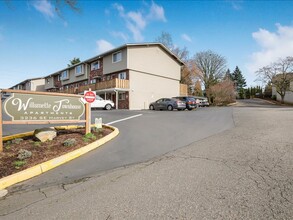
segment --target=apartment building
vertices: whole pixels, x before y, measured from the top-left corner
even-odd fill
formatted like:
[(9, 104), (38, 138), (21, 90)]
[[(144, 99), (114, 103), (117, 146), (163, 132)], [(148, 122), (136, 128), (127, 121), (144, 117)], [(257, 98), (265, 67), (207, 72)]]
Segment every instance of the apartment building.
[(159, 43), (144, 43), (142, 44), (127, 44), (106, 52), (77, 64), (66, 68), (45, 77), (45, 87), (46, 91), (70, 93), (83, 94), (83, 91), (90, 88), (102, 97), (106, 99), (111, 99), (115, 104), (116, 108), (121, 109), (147, 109), (150, 103), (162, 97), (170, 97), (187, 94), (187, 86), (180, 84), (180, 80), (181, 68), (184, 63), (172, 53), (163, 45)]
[(27, 79), (11, 87), (10, 88), (10, 89), (19, 90), (36, 91), (45, 91), (45, 79), (44, 77), (41, 77), (37, 78)]

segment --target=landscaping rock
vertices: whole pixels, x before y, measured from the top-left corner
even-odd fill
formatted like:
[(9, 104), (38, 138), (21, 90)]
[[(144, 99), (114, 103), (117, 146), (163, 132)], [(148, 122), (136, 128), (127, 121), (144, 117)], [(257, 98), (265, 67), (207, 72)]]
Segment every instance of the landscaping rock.
[(36, 129), (34, 132), (34, 137), (38, 139), (39, 141), (44, 142), (48, 140), (53, 140), (57, 135), (57, 131), (53, 128), (43, 128), (39, 129)]
[(17, 158), (21, 160), (24, 160), (31, 157), (32, 156), (32, 152), (24, 149), (21, 149), (18, 154), (18, 157)]

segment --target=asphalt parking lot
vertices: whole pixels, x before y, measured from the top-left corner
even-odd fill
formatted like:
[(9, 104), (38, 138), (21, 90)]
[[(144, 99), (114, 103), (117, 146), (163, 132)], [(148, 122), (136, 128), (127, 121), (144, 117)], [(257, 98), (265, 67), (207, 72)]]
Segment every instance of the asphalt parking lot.
[[(239, 106), (224, 108), (208, 108), (193, 112), (162, 112), (138, 111), (143, 115), (127, 120), (118, 122), (114, 125), (120, 128), (121, 134), (103, 147), (39, 177), (10, 188), (8, 196), (0, 202), (0, 219), (39, 219), (41, 215), (43, 219), (205, 219), (292, 219), (293, 213), (292, 201), (293, 197), (292, 160), (293, 156), (292, 145), (292, 108), (271, 106), (260, 101), (251, 102), (241, 102)], [(107, 114), (115, 116), (115, 111), (107, 113), (96, 111), (97, 115)], [(131, 162), (135, 158), (144, 162)], [(120, 161), (126, 161), (126, 165), (121, 165)], [(156, 152), (157, 157), (149, 152)]]

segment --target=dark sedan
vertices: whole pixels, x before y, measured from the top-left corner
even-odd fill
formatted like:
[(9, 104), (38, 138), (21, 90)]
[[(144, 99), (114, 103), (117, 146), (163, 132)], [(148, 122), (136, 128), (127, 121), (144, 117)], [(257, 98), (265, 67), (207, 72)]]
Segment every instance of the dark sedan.
[(150, 104), (149, 107), (150, 110), (167, 110), (172, 111), (174, 109), (180, 110), (184, 110), (186, 107), (186, 103), (178, 99), (170, 98), (162, 98)]
[(177, 96), (179, 97), (174, 97), (172, 98), (178, 99), (185, 102), (186, 104), (186, 109), (190, 110), (194, 110), (192, 109), (196, 108), (196, 101), (193, 97), (187, 96)]

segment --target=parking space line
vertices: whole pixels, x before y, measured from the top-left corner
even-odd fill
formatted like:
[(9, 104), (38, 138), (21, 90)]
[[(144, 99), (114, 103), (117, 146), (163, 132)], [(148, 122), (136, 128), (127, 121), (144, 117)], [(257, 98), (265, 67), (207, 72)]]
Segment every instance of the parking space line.
[(125, 118), (121, 119), (107, 123), (105, 124), (108, 125), (115, 124), (116, 123), (127, 120), (138, 117), (143, 115), (144, 114), (139, 114), (137, 115), (132, 116)]

